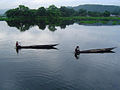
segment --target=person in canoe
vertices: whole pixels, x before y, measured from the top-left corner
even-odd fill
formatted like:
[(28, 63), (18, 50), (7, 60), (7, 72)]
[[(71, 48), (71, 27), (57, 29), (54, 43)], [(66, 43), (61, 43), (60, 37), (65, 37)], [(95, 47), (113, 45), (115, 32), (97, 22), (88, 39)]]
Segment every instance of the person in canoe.
[(79, 46), (76, 46), (75, 51), (75, 53), (79, 53), (80, 51)]
[(20, 46), (18, 41), (16, 41), (16, 47), (19, 47)]
[(19, 44), (17, 40), (16, 43), (16, 47), (20, 45)]

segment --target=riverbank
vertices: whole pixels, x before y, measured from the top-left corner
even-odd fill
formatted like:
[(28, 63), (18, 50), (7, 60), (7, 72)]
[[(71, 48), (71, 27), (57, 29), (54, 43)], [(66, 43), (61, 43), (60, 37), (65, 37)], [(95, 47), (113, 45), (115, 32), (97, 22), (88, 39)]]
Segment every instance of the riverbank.
[(26, 21), (30, 22), (28, 21), (32, 22), (31, 21), (35, 22), (39, 22), (43, 21), (44, 23), (48, 24), (52, 23), (50, 24), (54, 24), (65, 21), (71, 21), (75, 23), (84, 24), (95, 24), (110, 25), (120, 25), (120, 17), (81, 17), (77, 16), (75, 17), (35, 17), (37, 18), (31, 17), (27, 17), (26, 19), (26, 17), (12, 18), (7, 18), (3, 17), (5, 18), (0, 17), (0, 21)]
[(71, 20), (79, 24), (90, 24), (103, 25), (120, 25), (120, 17), (61, 17), (62, 20)]

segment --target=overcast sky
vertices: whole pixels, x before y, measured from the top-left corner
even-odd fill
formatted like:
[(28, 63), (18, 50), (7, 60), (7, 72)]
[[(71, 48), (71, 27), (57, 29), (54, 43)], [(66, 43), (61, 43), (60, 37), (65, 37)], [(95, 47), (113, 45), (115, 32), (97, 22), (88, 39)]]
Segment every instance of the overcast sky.
[(120, 6), (120, 0), (0, 0), (0, 9), (4, 9), (15, 8), (19, 5), (24, 5), (29, 7), (30, 8), (38, 8), (42, 6), (47, 7), (50, 5), (54, 4), (55, 5), (58, 7), (63, 6), (76, 6), (86, 4), (96, 4), (111, 5), (115, 5)]

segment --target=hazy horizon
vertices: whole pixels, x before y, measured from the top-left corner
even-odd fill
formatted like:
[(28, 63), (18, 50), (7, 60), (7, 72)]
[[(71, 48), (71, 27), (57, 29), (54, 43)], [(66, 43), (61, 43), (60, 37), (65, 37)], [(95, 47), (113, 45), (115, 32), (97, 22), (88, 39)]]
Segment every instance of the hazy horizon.
[(63, 6), (75, 6), (87, 4), (94, 4), (107, 5), (111, 5), (120, 6), (120, 1), (119, 0), (115, 0), (111, 1), (105, 0), (97, 1), (99, 0), (36, 0), (32, 1), (28, 0), (2, 0), (0, 3), (0, 9), (4, 9), (15, 8), (19, 6), (20, 5), (24, 5), (30, 8), (34, 8), (35, 9), (43, 6), (47, 8), (49, 6), (53, 4), (58, 7)]

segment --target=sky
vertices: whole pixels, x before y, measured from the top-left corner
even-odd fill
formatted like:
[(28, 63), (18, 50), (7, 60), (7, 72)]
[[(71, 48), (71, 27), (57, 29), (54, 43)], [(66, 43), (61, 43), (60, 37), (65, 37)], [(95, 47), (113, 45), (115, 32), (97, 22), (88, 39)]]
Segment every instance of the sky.
[(42, 6), (46, 7), (46, 8), (51, 5), (53, 4), (58, 7), (63, 6), (76, 6), (86, 4), (95, 4), (110, 5), (115, 5), (120, 6), (120, 0), (0, 0), (0, 9), (9, 9), (18, 7), (18, 5), (24, 5), (30, 8), (36, 9)]

